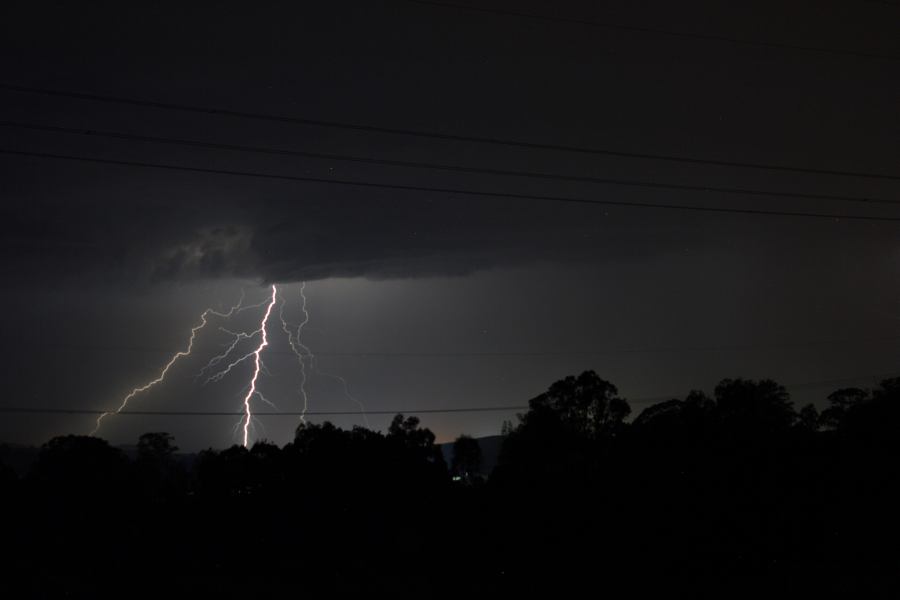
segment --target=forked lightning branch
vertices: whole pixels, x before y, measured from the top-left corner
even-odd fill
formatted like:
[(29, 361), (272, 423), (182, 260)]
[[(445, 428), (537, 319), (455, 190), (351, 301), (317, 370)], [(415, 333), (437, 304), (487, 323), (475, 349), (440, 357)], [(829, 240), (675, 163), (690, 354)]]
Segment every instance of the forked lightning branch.
[[(240, 430), (243, 446), (248, 446), (254, 421), (254, 401), (261, 401), (275, 408), (274, 404), (263, 395), (259, 388), (260, 376), (267, 372), (262, 356), (269, 345), (268, 330), (273, 313), (279, 301), (278, 285), (272, 284), (267, 299), (258, 303), (243, 307), (244, 295), (243, 290), (239, 301), (227, 311), (220, 312), (209, 308), (200, 315), (200, 322), (191, 329), (189, 339), (185, 349), (174, 354), (154, 379), (133, 389), (123, 397), (115, 410), (102, 413), (97, 419), (91, 435), (97, 434), (106, 418), (123, 412), (135, 397), (164, 382), (168, 373), (177, 361), (192, 354), (197, 336), (210, 322), (212, 317), (225, 321), (247, 310), (265, 307), (259, 323), (259, 327), (251, 331), (236, 331), (222, 326), (218, 329), (232, 337), (222, 353), (210, 359), (197, 375), (196, 380), (204, 378), (204, 383), (221, 381), (243, 362), (252, 363), (252, 374), (242, 401), (243, 415), (234, 430)], [(291, 350), (297, 357), (301, 376), (298, 394), (302, 408), (300, 418), (304, 423), (309, 404), (308, 377), (312, 373), (333, 379), (341, 384), (344, 395), (359, 406), (362, 415), (368, 427), (368, 421), (363, 404), (349, 392), (347, 381), (342, 377), (322, 372), (316, 364), (316, 357), (302, 340), (303, 330), (309, 319), (304, 281), (300, 286), (301, 308), (303, 319), (294, 330), (284, 317), (285, 299), (281, 299), (277, 310), (282, 329), (286, 335)], [(253, 340), (255, 344), (252, 350), (241, 355), (236, 352), (240, 342), (246, 340)]]

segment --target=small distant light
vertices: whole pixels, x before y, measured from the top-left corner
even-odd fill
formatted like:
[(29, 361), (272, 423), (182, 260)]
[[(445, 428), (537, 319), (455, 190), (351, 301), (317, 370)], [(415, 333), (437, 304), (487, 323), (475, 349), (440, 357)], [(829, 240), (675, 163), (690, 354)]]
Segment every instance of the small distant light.
[(460, 481), (462, 479), (461, 476), (453, 476), (452, 479), (454, 481)]

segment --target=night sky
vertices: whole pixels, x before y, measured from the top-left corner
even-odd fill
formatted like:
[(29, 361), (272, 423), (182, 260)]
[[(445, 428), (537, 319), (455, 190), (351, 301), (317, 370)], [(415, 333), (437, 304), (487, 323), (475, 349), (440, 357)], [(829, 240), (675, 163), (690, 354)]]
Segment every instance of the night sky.
[[(0, 154), (0, 260), (4, 407), (110, 410), (134, 387), (152, 380), (186, 341), (204, 309), (263, 301), (276, 283), (289, 321), (300, 320), (300, 282), (305, 280), (310, 318), (303, 340), (318, 357), (321, 371), (344, 377), (353, 396), (375, 411), (523, 405), (560, 377), (591, 369), (616, 384), (636, 414), (652, 402), (712, 387), (723, 377), (771, 377), (788, 386), (798, 407), (845, 385), (873, 385), (880, 376), (896, 375), (900, 338), (900, 207), (886, 203), (763, 196), (471, 173), (205, 148), (22, 127), (31, 125), (370, 158), (596, 178), (899, 201), (900, 8), (876, 2), (827, 1), (734, 3), (645, 1), (478, 3), (482, 6), (627, 26), (611, 28), (399, 0), (352, 2), (317, 3), (100, 3), (4, 2), (0, 19), (0, 150), (338, 180), (636, 203), (894, 218), (899, 220), (859, 220), (633, 207), (303, 182)], [(895, 179), (674, 162), (448, 140), (208, 114), (17, 91), (9, 85), (380, 127), (657, 155), (890, 175)], [(174, 366), (165, 384), (135, 398), (129, 408), (159, 411), (239, 411), (250, 367), (244, 364), (220, 383), (195, 382), (196, 373), (228, 340), (215, 323), (198, 335), (193, 355)], [(118, 444), (133, 443), (142, 431), (170, 431), (185, 450), (236, 443), (235, 417), (120, 416), (106, 421), (100, 434)], [(275, 320), (260, 387), (279, 410), (298, 411), (299, 366)], [(39, 444), (54, 435), (89, 432), (95, 415), (3, 414), (0, 440)], [(422, 415), (439, 440), (495, 434), (514, 411)], [(355, 411), (339, 380), (312, 376), (309, 411)], [(297, 418), (263, 417), (252, 439), (289, 440)], [(246, 311), (230, 326), (252, 328), (259, 311)], [(363, 423), (361, 415), (327, 417), (343, 427)], [(391, 415), (372, 415), (371, 426), (384, 428)], [(627, 27), (699, 34), (685, 37)], [(738, 44), (704, 35), (762, 42)]]

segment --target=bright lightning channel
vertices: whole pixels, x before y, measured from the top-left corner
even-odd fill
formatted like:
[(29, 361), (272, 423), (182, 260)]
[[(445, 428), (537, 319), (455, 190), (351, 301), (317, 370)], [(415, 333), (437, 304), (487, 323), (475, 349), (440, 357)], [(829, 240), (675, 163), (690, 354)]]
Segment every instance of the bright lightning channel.
[(250, 401), (254, 394), (258, 394), (260, 398), (267, 402), (263, 396), (256, 391), (256, 384), (261, 368), (261, 362), (260, 355), (268, 343), (266, 328), (269, 317), (276, 302), (277, 296), (277, 289), (274, 283), (271, 287), (272, 291), (271, 300), (268, 305), (260, 327), (262, 332), (260, 344), (252, 354), (254, 355), (254, 371), (247, 394), (244, 398), (243, 404), (245, 413), (243, 427), (243, 446), (247, 448), (249, 437), (249, 429), (253, 416)]
[(116, 410), (102, 413), (97, 419), (94, 427), (90, 435), (96, 435), (100, 428), (104, 418), (112, 414), (120, 414), (127, 406), (129, 401), (137, 395), (163, 382), (170, 368), (181, 358), (190, 355), (197, 333), (207, 325), (207, 316), (212, 315), (223, 318), (228, 318), (240, 310), (245, 295), (242, 289), (239, 301), (226, 312), (219, 312), (209, 308), (202, 313), (199, 324), (192, 328), (190, 338), (186, 349), (173, 355), (157, 377), (151, 381), (134, 389), (124, 397), (120, 405)]
[[(277, 300), (278, 288), (273, 284), (271, 288), (271, 297), (253, 305), (243, 306), (244, 293), (242, 289), (239, 301), (226, 312), (219, 312), (209, 308), (202, 313), (199, 324), (192, 328), (187, 348), (174, 354), (157, 377), (144, 385), (134, 388), (122, 401), (117, 410), (101, 413), (90, 435), (96, 435), (105, 417), (123, 412), (132, 398), (164, 381), (169, 370), (180, 358), (190, 355), (198, 332), (206, 326), (210, 315), (227, 319), (246, 310), (267, 305), (258, 329), (249, 332), (233, 331), (222, 327), (218, 328), (232, 337), (231, 342), (225, 345), (224, 352), (212, 358), (201, 370), (194, 379), (198, 378), (228, 359), (241, 341), (260, 337), (260, 342), (254, 350), (234, 359), (218, 371), (208, 376), (204, 383), (218, 382), (231, 372), (233, 368), (247, 360), (253, 359), (254, 369), (243, 400), (244, 414), (235, 425), (235, 432), (242, 428), (243, 446), (248, 447), (251, 426), (255, 428), (251, 402), (254, 396), (277, 410), (276, 406), (264, 396), (257, 386), (260, 373), (269, 373), (262, 359), (263, 350), (268, 346), (267, 326)], [(300, 283), (301, 310), (304, 318), (293, 332), (284, 316), (284, 299), (280, 305), (278, 311), (281, 324), (293, 352), (297, 357), (301, 372), (301, 383), (298, 391), (303, 404), (300, 420), (304, 422), (309, 403), (309, 395), (307, 390), (308, 376), (312, 373), (338, 381), (342, 385), (344, 396), (359, 406), (365, 425), (370, 427), (364, 404), (350, 393), (348, 382), (343, 377), (321, 371), (317, 365), (317, 357), (302, 340), (303, 331), (310, 319), (305, 292), (305, 282)]]

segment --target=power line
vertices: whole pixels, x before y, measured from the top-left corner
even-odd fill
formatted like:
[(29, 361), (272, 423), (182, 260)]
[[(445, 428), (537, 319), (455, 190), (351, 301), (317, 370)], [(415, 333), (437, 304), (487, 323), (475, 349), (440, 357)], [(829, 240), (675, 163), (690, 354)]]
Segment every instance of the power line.
[(491, 137), (458, 135), (418, 130), (367, 125), (225, 109), (175, 103), (170, 103), (24, 86), (0, 82), (0, 89), (10, 91), (159, 109), (172, 110), (210, 115), (233, 117), (309, 126), (415, 137), (447, 141), (476, 143), (521, 148), (533, 150), (546, 150), (635, 159), (665, 161), (688, 164), (696, 164), (814, 174), (900, 181), (900, 175), (840, 170), (801, 167), (762, 163), (719, 160), (649, 153), (631, 152), (590, 147), (543, 143), (520, 140)]
[[(590, 199), (560, 196), (470, 190), (455, 188), (395, 184), (362, 181), (353, 181), (324, 178), (221, 169), (206, 168), (135, 161), (93, 158), (73, 155), (0, 149), (0, 154), (17, 156), (153, 169), (256, 178), (262, 179), (324, 184), (373, 189), (385, 189), (479, 197), (485, 197), (567, 203), (574, 204), (721, 213), (843, 220), (852, 220), (882, 222), (900, 222), (900, 217), (892, 217), (839, 213), (830, 213), (715, 207), (693, 205)], [(722, 191), (714, 188), (645, 182), (632, 182), (628, 185), (652, 189), (671, 189), (680, 190), (691, 189), (708, 192)], [(611, 181), (610, 185), (623, 185)]]
[[(621, 354), (704, 352), (713, 352), (755, 350), (764, 350), (868, 344), (886, 344), (900, 342), (900, 337), (885, 337), (883, 338), (870, 338), (789, 342), (780, 343), (709, 346), (629, 347), (588, 350), (528, 351), (445, 351), (441, 352), (403, 351), (322, 351), (313, 353), (318, 357), (327, 358), (355, 357), (362, 358), (382, 357), (395, 358), (443, 358), (538, 357), (597, 356)], [(52, 348), (74, 348), (84, 350), (113, 350), (117, 352), (138, 352), (171, 354), (171, 348), (115, 344), (95, 344), (52, 342)], [(296, 356), (292, 351), (269, 348), (266, 353), (270, 355)], [(31, 340), (18, 340), (16, 346), (41, 346), (45, 343)]]
[[(384, 415), (409, 414), (471, 413), (512, 411), (529, 409), (529, 405), (506, 405), (500, 406), (417, 409), (331, 411), (305, 411), (253, 412), (254, 416), (278, 417), (323, 416)], [(60, 408), (9, 406), (0, 406), (0, 413), (11, 414), (45, 414), (88, 415), (111, 414), (108, 410), (80, 408)], [(114, 415), (195, 417), (208, 416), (246, 416), (244, 411), (166, 411), (124, 410)], [(785, 388), (802, 389), (811, 389), (833, 385), (891, 378), (896, 376), (895, 372), (889, 374), (869, 375), (787, 384), (783, 384)], [(627, 399), (630, 404), (645, 404), (653, 402), (660, 402), (680, 397), (680, 393), (651, 397)]]
[(410, 3), (434, 7), (449, 8), (473, 12), (569, 24), (658, 35), (688, 39), (692, 39), (769, 48), (773, 49), (820, 53), (833, 55), (895, 60), (900, 60), (900, 56), (872, 52), (797, 45), (777, 42), (770, 42), (712, 34), (697, 33), (669, 30), (651, 27), (629, 25), (620, 23), (602, 22), (571, 17), (564, 17), (523, 12), (519, 11), (462, 4), (433, 0), (404, 0)]
[(865, 2), (873, 4), (878, 4), (895, 8), (900, 8), (900, 3), (889, 1), (891, 0), (862, 0)]
[[(649, 183), (640, 181), (582, 176), (575, 176), (527, 171), (463, 166), (423, 162), (380, 159), (334, 154), (212, 142), (99, 130), (73, 128), (4, 121), (0, 121), (0, 126), (92, 137), (102, 137), (121, 140), (263, 154), (333, 160), (409, 168), (427, 169), (466, 173), (517, 177), (609, 185), (646, 187)], [(900, 204), (900, 200), (893, 200), (855, 196), (793, 192), (666, 183), (662, 185), (669, 189), (692, 191), (716, 192), (754, 196), (767, 196), (877, 204)]]
[[(380, 410), (352, 411), (305, 411), (253, 412), (253, 416), (326, 416), (365, 415), (424, 414), (481, 412), (496, 412), (529, 409), (527, 405), (476, 407), (457, 408)], [(154, 411), (124, 410), (120, 412), (115, 412), (93, 409), (82, 409), (11, 407), (0, 407), (0, 413), (43, 414), (76, 414), (95, 415), (104, 414), (142, 416), (246, 416), (246, 412), (240, 411)]]

